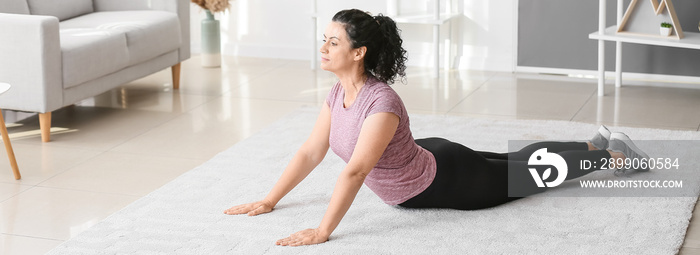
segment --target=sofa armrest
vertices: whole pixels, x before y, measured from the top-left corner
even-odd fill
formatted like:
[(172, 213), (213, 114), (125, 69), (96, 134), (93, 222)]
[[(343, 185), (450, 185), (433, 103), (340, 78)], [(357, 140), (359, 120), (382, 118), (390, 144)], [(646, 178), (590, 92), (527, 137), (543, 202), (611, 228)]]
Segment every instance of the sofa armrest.
[(0, 13), (0, 82), (10, 83), (13, 88), (0, 96), (0, 108), (44, 113), (58, 109), (63, 106), (62, 64), (60, 44), (59, 21), (56, 17), (49, 16), (11, 14)]
[(116, 11), (139, 10), (159, 10), (177, 13), (179, 18), (182, 38), (181, 39), (181, 46), (179, 52), (179, 60), (183, 61), (190, 58), (190, 0), (152, 0), (148, 1), (142, 0), (93, 0), (94, 6), (96, 12), (105, 11)]

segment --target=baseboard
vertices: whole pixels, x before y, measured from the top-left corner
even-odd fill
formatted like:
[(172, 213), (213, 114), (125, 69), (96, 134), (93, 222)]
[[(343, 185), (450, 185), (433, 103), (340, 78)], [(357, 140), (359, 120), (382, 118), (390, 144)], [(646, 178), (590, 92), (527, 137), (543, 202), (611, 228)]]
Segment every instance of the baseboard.
[[(700, 77), (696, 76), (665, 75), (661, 74), (634, 73), (627, 72), (622, 72), (622, 81), (624, 86), (630, 85), (649, 86), (671, 87), (678, 88), (689, 88), (700, 89)], [(517, 66), (515, 70), (518, 73), (529, 73), (546, 74), (565, 75), (571, 77), (590, 79), (598, 79), (598, 71), (594, 70), (567, 69), (561, 68), (553, 68), (533, 67)], [(605, 74), (606, 84), (614, 84), (615, 72), (611, 71), (606, 71)]]

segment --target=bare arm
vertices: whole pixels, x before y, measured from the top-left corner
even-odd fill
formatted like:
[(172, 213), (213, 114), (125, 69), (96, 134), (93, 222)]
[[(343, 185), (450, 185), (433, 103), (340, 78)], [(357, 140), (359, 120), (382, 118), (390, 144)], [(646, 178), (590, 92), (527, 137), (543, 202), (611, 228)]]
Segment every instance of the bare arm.
[(297, 152), (288, 165), (280, 178), (266, 197), (262, 201), (231, 207), (223, 212), (227, 214), (241, 214), (246, 213), (250, 216), (270, 212), (279, 201), (308, 175), (324, 158), (329, 148), (330, 120), (330, 108), (325, 102), (310, 136)]
[(293, 246), (315, 244), (327, 241), (330, 235), (338, 225), (351, 205), (365, 178), (376, 165), (395, 133), (399, 123), (399, 117), (392, 113), (377, 113), (367, 118), (364, 122), (357, 143), (350, 160), (345, 168), (341, 173), (336, 184), (329, 206), (318, 228), (304, 230), (291, 235), (291, 236), (277, 241), (277, 245), (289, 245)]

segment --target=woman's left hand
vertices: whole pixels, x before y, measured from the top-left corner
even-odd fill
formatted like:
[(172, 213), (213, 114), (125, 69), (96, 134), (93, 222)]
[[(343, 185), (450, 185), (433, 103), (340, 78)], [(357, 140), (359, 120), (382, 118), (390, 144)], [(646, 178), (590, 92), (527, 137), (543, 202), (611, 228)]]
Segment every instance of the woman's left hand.
[(307, 229), (295, 233), (286, 238), (278, 240), (276, 243), (277, 245), (288, 246), (296, 246), (317, 244), (325, 242), (328, 240), (328, 236), (322, 235), (318, 229)]

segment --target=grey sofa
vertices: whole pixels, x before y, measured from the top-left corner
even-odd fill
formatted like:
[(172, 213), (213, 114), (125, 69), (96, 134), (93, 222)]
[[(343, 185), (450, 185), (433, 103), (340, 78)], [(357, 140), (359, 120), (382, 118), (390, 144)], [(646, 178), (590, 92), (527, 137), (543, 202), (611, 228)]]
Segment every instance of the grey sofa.
[(51, 112), (161, 70), (172, 67), (174, 89), (178, 89), (180, 63), (190, 57), (189, 12), (189, 0), (0, 0), (0, 82), (11, 83), (12, 89), (0, 96), (0, 108), (38, 113), (43, 142), (50, 141)]

